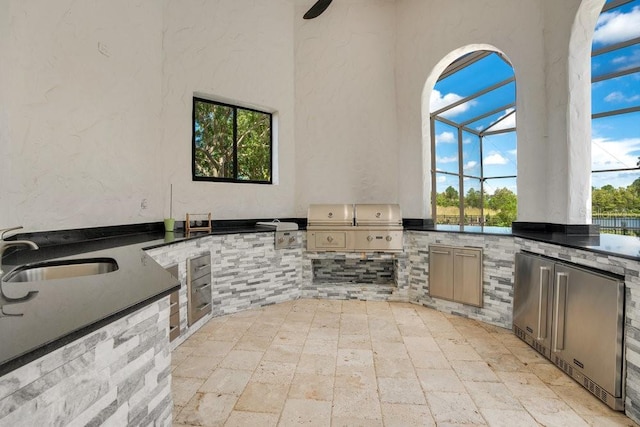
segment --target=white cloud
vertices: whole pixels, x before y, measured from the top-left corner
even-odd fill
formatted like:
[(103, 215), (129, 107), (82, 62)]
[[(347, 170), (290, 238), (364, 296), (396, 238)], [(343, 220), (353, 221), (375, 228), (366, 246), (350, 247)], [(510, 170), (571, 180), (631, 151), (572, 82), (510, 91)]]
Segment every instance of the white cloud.
[(502, 130), (507, 129), (516, 128), (516, 113), (509, 115), (511, 113), (515, 111), (515, 108), (510, 108), (505, 110), (504, 114), (502, 114), (499, 118), (492, 122), (492, 124), (496, 123), (499, 120), (503, 118), (508, 115), (509, 116), (491, 128), (490, 131)]
[[(430, 101), (430, 111), (434, 112), (454, 103), (464, 98), (456, 93), (449, 93), (442, 95), (440, 91), (434, 89), (431, 94)], [(474, 99), (451, 109), (442, 115), (446, 117), (451, 117), (466, 111), (477, 103)]]
[(439, 175), (441, 176), (438, 176), (436, 180), (438, 184), (439, 183), (445, 183), (447, 181), (447, 177), (445, 176)]
[(635, 168), (638, 160), (638, 155), (633, 153), (640, 151), (640, 138), (631, 138), (619, 140), (612, 140), (605, 138), (593, 138), (592, 151), (592, 170), (602, 170), (620, 168)]
[(601, 14), (597, 24), (593, 39), (597, 43), (605, 43), (610, 44), (634, 38), (640, 36), (640, 6), (636, 6), (629, 13), (609, 12)]
[(607, 102), (619, 103), (622, 102), (634, 102), (640, 100), (640, 95), (629, 96), (629, 97), (625, 96), (622, 92), (618, 91), (614, 91), (606, 96), (604, 99)]
[(439, 163), (452, 163), (457, 161), (458, 159), (458, 157), (454, 155), (455, 156), (445, 157), (437, 157), (436, 160)]
[(436, 143), (452, 143), (456, 142), (456, 138), (453, 132), (444, 131), (436, 136)]
[(473, 161), (468, 161), (463, 167), (464, 170), (469, 170), (474, 168), (478, 163), (479, 162)]
[(494, 152), (485, 158), (484, 163), (486, 165), (503, 165), (508, 163), (508, 159), (502, 156), (500, 153)]

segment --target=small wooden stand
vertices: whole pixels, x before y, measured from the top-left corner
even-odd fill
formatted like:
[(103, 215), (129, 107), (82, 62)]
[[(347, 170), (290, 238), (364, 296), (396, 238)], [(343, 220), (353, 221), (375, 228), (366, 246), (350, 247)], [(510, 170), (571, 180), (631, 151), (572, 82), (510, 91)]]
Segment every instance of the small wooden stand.
[[(193, 214), (186, 213), (185, 230), (187, 234), (194, 231), (202, 231), (211, 232), (212, 228), (211, 223), (211, 213), (205, 213), (201, 214), (191, 213)], [(207, 226), (199, 226), (195, 227), (191, 225), (191, 221), (199, 221), (206, 222)], [(195, 219), (193, 217), (199, 217)]]

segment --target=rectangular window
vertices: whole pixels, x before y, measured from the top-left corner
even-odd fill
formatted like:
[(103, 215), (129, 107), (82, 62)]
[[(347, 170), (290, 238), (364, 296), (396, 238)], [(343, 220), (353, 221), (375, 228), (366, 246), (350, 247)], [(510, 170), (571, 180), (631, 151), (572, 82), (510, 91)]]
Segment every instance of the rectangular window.
[(270, 184), (272, 180), (272, 114), (256, 110), (193, 97), (193, 135), (192, 139), (193, 181), (214, 181)]

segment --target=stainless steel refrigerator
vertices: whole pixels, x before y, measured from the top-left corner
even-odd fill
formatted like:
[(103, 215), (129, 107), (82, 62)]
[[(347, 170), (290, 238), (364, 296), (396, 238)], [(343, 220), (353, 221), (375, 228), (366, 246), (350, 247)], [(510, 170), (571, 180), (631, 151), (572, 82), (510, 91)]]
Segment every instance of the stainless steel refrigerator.
[(519, 252), (516, 256), (516, 270), (514, 296), (513, 328), (516, 335), (550, 360), (613, 409), (624, 410), (623, 354), (624, 283), (621, 277), (580, 267), (542, 256)]

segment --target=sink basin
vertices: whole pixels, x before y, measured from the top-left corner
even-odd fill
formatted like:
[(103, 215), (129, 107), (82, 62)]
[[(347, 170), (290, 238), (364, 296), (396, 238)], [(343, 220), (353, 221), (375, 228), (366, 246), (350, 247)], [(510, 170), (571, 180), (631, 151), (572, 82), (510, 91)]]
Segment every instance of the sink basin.
[(118, 270), (117, 262), (113, 259), (109, 258), (92, 258), (87, 259), (52, 261), (21, 266), (8, 273), (2, 278), (2, 282), (9, 283), (43, 281), (57, 279), (63, 279), (104, 274)]

